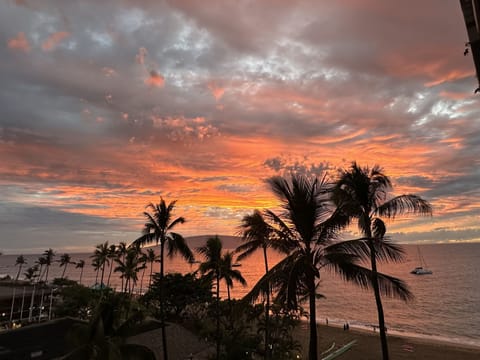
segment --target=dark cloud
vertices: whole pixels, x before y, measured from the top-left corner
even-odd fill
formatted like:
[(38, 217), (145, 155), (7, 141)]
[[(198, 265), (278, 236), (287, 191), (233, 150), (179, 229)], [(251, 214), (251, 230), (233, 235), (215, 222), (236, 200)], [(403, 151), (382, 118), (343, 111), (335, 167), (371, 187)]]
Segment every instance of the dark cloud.
[[(229, 222), (248, 207), (263, 206), (271, 201), (262, 186), (263, 179), (274, 174), (336, 174), (336, 169), (357, 159), (366, 165), (381, 163), (400, 191), (415, 189), (432, 201), (440, 219), (465, 219), (476, 211), (480, 138), (480, 109), (472, 91), (476, 87), (472, 59), (461, 54), (467, 34), (458, 2), (418, 1), (408, 0), (400, 6), (379, 0), (309, 1), (214, 1), (209, 3), (181, 1), (36, 1), (0, 2), (0, 151), (2, 155), (0, 197), (30, 210), (17, 213), (19, 218), (32, 216), (30, 206), (51, 206), (51, 221), (58, 215), (58, 224), (72, 220), (70, 211), (88, 213), (100, 222), (111, 209), (129, 207), (132, 218), (141, 210), (131, 210), (133, 199), (147, 203), (159, 195), (184, 196), (199, 213), (218, 220), (224, 230), (233, 225)], [(236, 201), (246, 208), (234, 213), (218, 205), (218, 195), (210, 192), (229, 192), (228, 201)], [(258, 192), (248, 205), (245, 198), (251, 188)], [(27, 228), (20, 237), (28, 244)], [(199, 217), (191, 222), (202, 225)]]

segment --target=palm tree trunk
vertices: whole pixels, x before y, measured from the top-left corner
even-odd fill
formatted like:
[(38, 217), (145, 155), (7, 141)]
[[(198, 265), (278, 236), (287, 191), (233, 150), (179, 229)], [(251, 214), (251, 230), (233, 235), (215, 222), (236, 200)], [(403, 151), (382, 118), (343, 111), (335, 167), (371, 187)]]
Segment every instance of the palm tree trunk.
[[(269, 329), (269, 322), (270, 300), (270, 287), (268, 281), (267, 284), (266, 300), (265, 313), (265, 359), (269, 359), (270, 357), (269, 336), (270, 338)], [(265, 268), (266, 274), (268, 273), (267, 249), (265, 246), (263, 247)]]
[(105, 261), (102, 266), (101, 282), (101, 286), (103, 290), (104, 271), (105, 269)]
[(100, 268), (97, 268), (95, 282), (95, 286), (98, 282), (98, 277)]
[(160, 297), (160, 308), (161, 322), (162, 336), (163, 358), (164, 360), (168, 360), (167, 342), (166, 335), (165, 313), (164, 310), (164, 255), (164, 251), (165, 239), (161, 238), (161, 252), (160, 257), (161, 255), (160, 274), (160, 289), (159, 293)]
[(49, 269), (49, 265), (46, 266), (45, 277), (45, 284), (47, 284), (48, 280)]
[(142, 277), (141, 277), (140, 292), (139, 290), (140, 294), (141, 295), (142, 295), (143, 285), (144, 277), (146, 269), (146, 268), (147, 267), (143, 268)]
[(110, 284), (110, 281), (112, 273), (113, 267), (113, 258), (110, 264), (109, 274), (108, 277), (107, 282), (107, 286), (111, 285)]
[(153, 270), (154, 262), (151, 262), (150, 272), (149, 283), (149, 287), (150, 289), (152, 278)]
[(80, 286), (82, 283), (83, 270), (83, 266), (81, 269), (80, 279), (79, 280)]
[(62, 274), (61, 278), (64, 279), (67, 267), (68, 264), (65, 264)]
[(309, 360), (317, 360), (317, 332), (316, 315), (316, 311), (315, 280), (313, 273), (307, 280), (308, 288), (309, 292), (310, 328), (309, 353)]
[(387, 340), (385, 327), (383, 307), (379, 288), (378, 283), (378, 276), (376, 262), (376, 257), (374, 245), (370, 234), (369, 241), (369, 245), (371, 257), (372, 280), (372, 284), (374, 292), (377, 309), (378, 315), (379, 328), (382, 350), (382, 356), (383, 360), (389, 360), (388, 344)]
[(17, 282), (20, 274), (21, 273), (22, 265), (21, 263), (18, 271), (18, 272), (16, 276), (15, 282)]

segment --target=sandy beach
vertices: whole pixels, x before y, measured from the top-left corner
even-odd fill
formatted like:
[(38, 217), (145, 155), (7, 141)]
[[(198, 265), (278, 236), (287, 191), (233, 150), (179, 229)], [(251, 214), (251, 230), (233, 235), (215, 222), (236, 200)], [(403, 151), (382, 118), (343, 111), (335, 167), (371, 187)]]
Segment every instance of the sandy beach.
[[(389, 350), (390, 356), (392, 360), (403, 359), (434, 360), (476, 360), (480, 359), (480, 348), (471, 347), (449, 343), (439, 342), (415, 338), (396, 336), (388, 336)], [(339, 327), (322, 325), (318, 325), (319, 350), (319, 354), (331, 347), (333, 341), (339, 347), (353, 340), (357, 340), (356, 344), (348, 351), (340, 356), (338, 359), (347, 360), (381, 359), (380, 337), (378, 333), (353, 329), (346, 331)], [(308, 354), (308, 327), (306, 323), (299, 326), (295, 331), (295, 336), (301, 343), (304, 355)]]

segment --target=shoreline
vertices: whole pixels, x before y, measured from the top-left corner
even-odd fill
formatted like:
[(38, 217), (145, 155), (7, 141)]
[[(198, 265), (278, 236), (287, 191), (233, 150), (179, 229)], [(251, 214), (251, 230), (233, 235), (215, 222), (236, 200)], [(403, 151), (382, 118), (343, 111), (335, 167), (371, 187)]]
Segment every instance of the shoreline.
[[(463, 360), (472, 360), (480, 358), (480, 346), (470, 345), (467, 344), (408, 336), (387, 333), (389, 352), (392, 359), (420, 359), (433, 360), (440, 359)], [(317, 323), (319, 357), (321, 358), (321, 353), (330, 348), (335, 342), (335, 350), (353, 340), (357, 341), (355, 345), (342, 356), (342, 360), (367, 359), (372, 359), (381, 358), (380, 333), (354, 327), (350, 327), (350, 330), (344, 330), (336, 324), (321, 324)], [(294, 331), (294, 337), (300, 342), (304, 354), (308, 354), (309, 331), (307, 322), (303, 321)]]
[[(455, 345), (462, 345), (480, 350), (480, 338), (460, 336), (439, 335), (407, 331), (395, 328), (391, 329), (388, 327), (387, 336), (392, 336), (410, 339), (416, 339), (433, 343), (445, 343)], [(368, 334), (378, 334), (378, 326), (371, 324), (361, 323), (355, 320), (349, 320), (348, 322), (351, 330), (359, 331)], [(320, 326), (329, 326), (341, 328), (342, 330), (343, 324), (347, 322), (336, 319), (328, 318), (328, 325), (326, 324), (325, 320), (319, 320), (317, 317), (317, 325)], [(308, 323), (308, 320), (301, 319), (302, 322)]]

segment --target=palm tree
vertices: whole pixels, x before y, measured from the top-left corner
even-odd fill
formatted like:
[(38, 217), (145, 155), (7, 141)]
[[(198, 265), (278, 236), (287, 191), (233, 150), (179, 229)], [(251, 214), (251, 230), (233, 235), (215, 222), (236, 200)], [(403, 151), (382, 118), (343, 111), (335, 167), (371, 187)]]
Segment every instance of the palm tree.
[(149, 288), (151, 285), (152, 278), (153, 272), (153, 267), (154, 263), (158, 261), (159, 257), (160, 256), (156, 255), (154, 249), (150, 248), (148, 250), (147, 248), (146, 256), (147, 264), (148, 262), (150, 267), (149, 284)]
[[(389, 359), (383, 309), (378, 281), (377, 262), (382, 257), (378, 253), (378, 244), (385, 242), (386, 227), (381, 217), (392, 219), (399, 215), (410, 213), (422, 215), (431, 215), (432, 211), (431, 206), (428, 202), (416, 195), (402, 195), (393, 197), (389, 194), (392, 189), (391, 180), (383, 173), (383, 169), (376, 164), (373, 168), (361, 167), (354, 162), (348, 170), (341, 170), (333, 192), (332, 198), (337, 205), (342, 206), (350, 217), (358, 219), (358, 226), (368, 245), (372, 276), (371, 280), (377, 308), (383, 358), (385, 360)], [(390, 258), (398, 258), (403, 252), (398, 246)]]
[(114, 270), (116, 272), (120, 272), (120, 276), (124, 281), (125, 286), (123, 290), (125, 293), (132, 294), (135, 285), (138, 280), (138, 273), (142, 268), (142, 264), (139, 259), (139, 255), (137, 251), (134, 247), (128, 249), (124, 262), (120, 259), (115, 259), (118, 265)]
[(115, 244), (113, 244), (109, 246), (108, 251), (107, 258), (106, 262), (107, 261), (109, 265), (109, 273), (107, 281), (107, 285), (108, 287), (110, 286), (110, 282), (111, 276), (113, 269), (113, 263), (118, 254), (117, 252), (117, 248)]
[(15, 282), (17, 282), (23, 266), (25, 264), (27, 264), (27, 262), (24, 256), (23, 255), (19, 255), (16, 260), (15, 266), (20, 265), (15, 279)]
[(41, 281), (41, 279), (43, 276), (42, 270), (47, 261), (45, 257), (44, 256), (40, 256), (35, 263), (36, 263), (37, 267), (39, 266), (39, 272), (37, 280), (37, 283)]
[(138, 238), (135, 242), (141, 245), (148, 244), (154, 242), (160, 246), (160, 312), (162, 324), (162, 343), (164, 360), (168, 360), (168, 355), (166, 337), (163, 290), (164, 267), (165, 259), (165, 246), (167, 246), (168, 252), (167, 256), (172, 257), (178, 253), (188, 261), (194, 261), (193, 254), (186, 243), (185, 239), (179, 234), (172, 231), (175, 226), (184, 223), (185, 219), (181, 217), (173, 219), (173, 211), (175, 207), (176, 200), (167, 205), (163, 198), (160, 198), (160, 203), (156, 204), (150, 203), (147, 207), (153, 213), (144, 212), (144, 215), (147, 219), (142, 232), (142, 236)]
[(85, 265), (85, 261), (82, 259), (77, 262), (75, 267), (78, 268), (82, 269), (81, 270), (79, 281), (80, 285), (82, 284), (83, 270)]
[(61, 278), (64, 279), (68, 264), (72, 264), (71, 257), (68, 253), (64, 253), (61, 257), (59, 261), (59, 265), (60, 267), (64, 267), (63, 272)]
[(28, 268), (27, 269), (25, 273), (24, 272), (25, 279), (32, 283), (34, 280), (38, 275), (37, 273), (39, 269), (37, 264), (33, 266)]
[(142, 274), (140, 282), (140, 288), (139, 292), (141, 296), (142, 294), (144, 277), (147, 266), (147, 254), (142, 252), (140, 249), (139, 258), (139, 262), (141, 263), (142, 271), (143, 269)]
[(48, 283), (49, 268), (51, 265), (55, 256), (54, 250), (50, 248), (47, 250), (45, 250), (44, 254), (43, 252), (43, 257), (45, 260), (45, 283)]
[[(338, 241), (338, 232), (348, 224), (349, 218), (342, 209), (334, 207), (329, 200), (329, 193), (330, 187), (323, 176), (322, 180), (293, 174), (289, 180), (281, 177), (273, 177), (267, 181), (276, 196), (281, 200), (283, 211), (279, 216), (268, 210), (268, 220), (282, 243), (290, 248), (288, 256), (271, 269), (247, 295), (245, 299), (253, 299), (261, 291), (265, 289), (265, 283), (269, 282), (271, 287), (277, 291), (277, 301), (288, 309), (297, 310), (299, 301), (307, 298), (309, 306), (309, 360), (316, 360), (318, 356), (317, 351), (316, 300), (318, 296), (316, 290), (319, 284), (320, 270), (327, 268), (339, 273), (343, 278), (366, 288), (370, 285), (369, 280), (371, 274), (369, 270), (358, 265), (359, 261), (366, 258), (366, 250), (363, 243), (344, 241)], [(379, 274), (383, 292), (390, 293), (396, 291), (407, 298), (410, 294), (402, 282), (393, 282), (389, 277)], [(386, 251), (379, 246), (379, 251), (382, 255)]]
[(205, 262), (202, 262), (199, 267), (199, 271), (203, 274), (205, 274), (215, 280), (216, 292), (216, 330), (217, 334), (216, 339), (216, 356), (218, 360), (220, 356), (220, 312), (219, 308), (220, 294), (220, 288), (221, 270), (220, 270), (222, 258), (221, 251), (222, 253), (222, 244), (219, 237), (217, 236), (207, 239), (206, 245), (204, 245), (196, 250), (205, 258)]
[[(117, 247), (117, 258), (122, 260), (123, 263), (125, 261), (125, 257), (128, 249), (126, 242), (120, 242), (118, 246)], [(121, 282), (121, 289), (125, 288), (124, 287), (123, 281), (124, 281), (122, 277)]]
[(97, 245), (95, 249), (94, 253), (92, 256), (94, 263), (95, 261), (95, 265), (92, 262), (92, 265), (96, 266), (98, 266), (97, 270), (101, 268), (101, 285), (103, 288), (104, 282), (103, 283), (104, 277), (104, 275), (106, 263), (108, 262), (109, 249), (108, 240), (107, 242), (100, 244)]
[(225, 282), (227, 286), (227, 298), (229, 302), (231, 301), (230, 290), (233, 286), (233, 280), (238, 281), (241, 285), (246, 286), (246, 281), (241, 274), (239, 270), (233, 268), (233, 252), (226, 252), (221, 258), (220, 265), (220, 269), (221, 277)]
[(95, 284), (98, 284), (98, 280), (99, 272), (101, 268), (102, 265), (100, 264), (99, 259), (95, 258), (94, 257), (91, 264), (94, 269), (95, 273), (96, 271)]
[[(263, 253), (265, 269), (265, 274), (267, 274), (269, 270), (267, 254), (267, 249), (271, 247), (281, 250), (278, 245), (280, 245), (281, 241), (275, 241), (274, 230), (265, 220), (262, 214), (259, 210), (254, 210), (253, 214), (247, 215), (243, 217), (240, 227), (240, 233), (244, 242), (244, 243), (236, 248), (235, 252), (240, 253), (237, 258), (238, 262), (250, 256), (258, 249), (262, 249)], [(268, 283), (266, 283), (267, 289), (265, 292), (265, 298), (266, 302), (265, 309), (265, 351), (265, 358), (269, 358), (269, 343), (270, 345), (269, 334), (270, 330), (269, 327), (270, 297), (271, 291)]]

